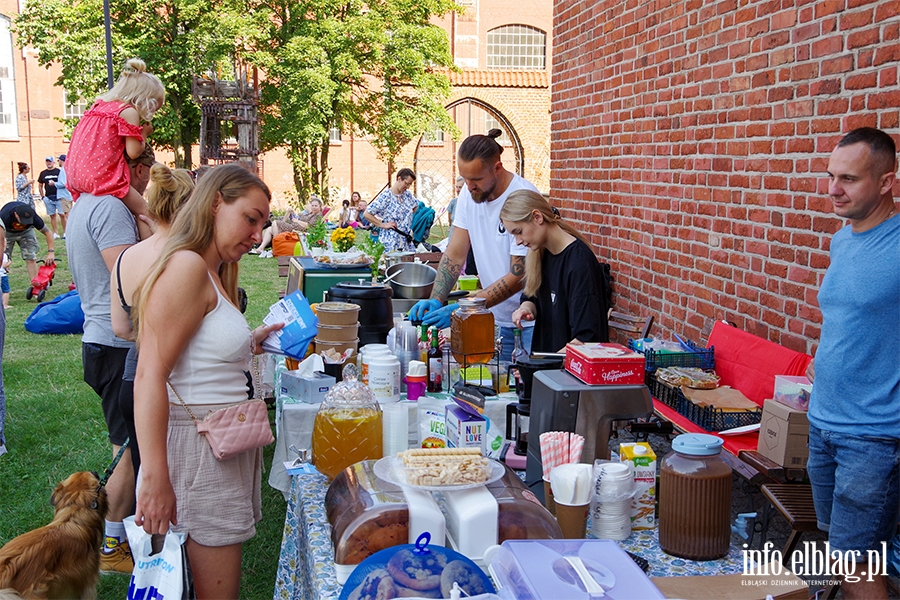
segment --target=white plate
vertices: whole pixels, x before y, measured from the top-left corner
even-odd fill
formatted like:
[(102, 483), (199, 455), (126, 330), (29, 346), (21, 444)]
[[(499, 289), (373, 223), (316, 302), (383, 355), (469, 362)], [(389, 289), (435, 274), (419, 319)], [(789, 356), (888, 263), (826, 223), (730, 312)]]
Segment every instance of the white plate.
[(760, 423), (756, 423), (750, 425), (724, 430), (717, 432), (716, 431), (716, 435), (723, 435), (727, 436), (734, 435), (738, 435), (751, 432), (756, 431), (760, 429)]
[(454, 485), (430, 486), (412, 485), (407, 483), (404, 466), (401, 459), (396, 456), (389, 456), (378, 460), (374, 466), (374, 474), (383, 480), (396, 485), (426, 491), (456, 491), (474, 488), (492, 483), (502, 478), (505, 472), (504, 466), (499, 462), (489, 459), (490, 472), (487, 480), (483, 482)]

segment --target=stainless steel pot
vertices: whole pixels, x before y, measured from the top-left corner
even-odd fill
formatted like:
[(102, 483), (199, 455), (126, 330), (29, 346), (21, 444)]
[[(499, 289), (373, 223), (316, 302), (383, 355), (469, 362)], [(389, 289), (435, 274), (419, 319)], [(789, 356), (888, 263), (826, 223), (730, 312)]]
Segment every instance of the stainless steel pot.
[(393, 277), (389, 282), (396, 297), (416, 300), (430, 298), (436, 276), (436, 270), (430, 266), (420, 263), (401, 262), (390, 266), (385, 273), (386, 277)]

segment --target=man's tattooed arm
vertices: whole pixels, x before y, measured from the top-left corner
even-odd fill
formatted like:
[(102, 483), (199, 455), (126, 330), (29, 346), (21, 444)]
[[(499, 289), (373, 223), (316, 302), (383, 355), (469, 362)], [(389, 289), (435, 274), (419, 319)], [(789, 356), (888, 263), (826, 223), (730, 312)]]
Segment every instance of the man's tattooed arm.
[(510, 260), (510, 272), (506, 275), (497, 281), (478, 295), (487, 299), (486, 303), (487, 307), (494, 306), (511, 297), (518, 292), (522, 290), (524, 283), (523, 279), (525, 268), (525, 257), (519, 256), (512, 256)]

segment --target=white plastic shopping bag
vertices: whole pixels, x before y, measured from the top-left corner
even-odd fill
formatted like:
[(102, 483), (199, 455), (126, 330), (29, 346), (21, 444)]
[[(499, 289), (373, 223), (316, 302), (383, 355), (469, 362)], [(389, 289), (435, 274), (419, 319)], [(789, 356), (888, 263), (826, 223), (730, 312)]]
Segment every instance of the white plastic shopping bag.
[(134, 523), (134, 516), (123, 519), (134, 562), (134, 568), (127, 594), (127, 600), (180, 600), (186, 596), (185, 591), (190, 583), (185, 581), (187, 574), (182, 549), (187, 534), (169, 531), (166, 535), (162, 549), (154, 554), (152, 550), (152, 536), (145, 532), (143, 528)]

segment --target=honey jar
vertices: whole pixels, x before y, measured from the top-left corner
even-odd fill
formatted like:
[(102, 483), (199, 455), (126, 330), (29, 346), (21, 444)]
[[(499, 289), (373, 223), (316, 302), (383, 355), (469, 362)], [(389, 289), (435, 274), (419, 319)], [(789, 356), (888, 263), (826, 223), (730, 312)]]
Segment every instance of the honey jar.
[(451, 319), (451, 352), (455, 360), (464, 368), (470, 365), (488, 363), (493, 358), (495, 350), (494, 333), (494, 316), (486, 307), (486, 298), (465, 298), (459, 300), (459, 309), (453, 312)]

